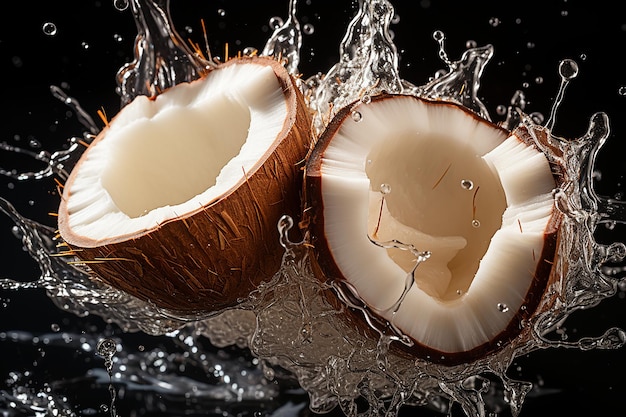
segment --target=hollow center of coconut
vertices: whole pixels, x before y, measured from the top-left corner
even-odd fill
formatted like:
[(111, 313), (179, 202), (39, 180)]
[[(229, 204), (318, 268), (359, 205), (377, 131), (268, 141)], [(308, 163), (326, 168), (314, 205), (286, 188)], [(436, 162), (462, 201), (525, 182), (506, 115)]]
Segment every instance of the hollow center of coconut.
[(249, 108), (244, 104), (226, 96), (219, 96), (190, 106), (172, 106), (164, 109), (150, 118), (141, 118), (117, 133), (124, 145), (110, 148), (110, 161), (102, 175), (102, 185), (117, 207), (131, 218), (142, 216), (159, 207), (177, 205), (185, 202), (214, 186), (222, 168), (239, 153), (248, 136), (251, 118)]
[(430, 256), (415, 271), (415, 282), (424, 291), (433, 297), (444, 300), (455, 298), (469, 288), (494, 233), (501, 227), (503, 214), (506, 207), (506, 197), (497, 173), (477, 152), (471, 143), (456, 139), (449, 135), (423, 132), (405, 132), (390, 137), (375, 146), (368, 155), (365, 166), (370, 183), (368, 222), (368, 236), (376, 242), (386, 243), (388, 256), (408, 274), (416, 265), (416, 252), (406, 249), (409, 244), (418, 252), (429, 252)]
[(226, 196), (245, 181), (267, 158), (280, 141), (279, 136), (287, 122), (287, 104), (281, 85), (271, 66), (244, 62), (226, 65), (210, 72), (206, 77), (193, 82), (180, 84), (151, 99), (141, 95), (120, 111), (89, 148), (68, 180), (69, 196), (66, 201), (72, 233), (90, 240), (115, 239), (156, 228), (164, 222), (195, 211)]
[(314, 229), (319, 254), (330, 253), (330, 261), (319, 257), (320, 268), (326, 276), (345, 280), (367, 306), (421, 345), (445, 353), (470, 352), (500, 337), (509, 337), (520, 329), (513, 320), (522, 311), (534, 308), (549, 274), (554, 252), (555, 214), (553, 190), (556, 186), (549, 160), (524, 136), (510, 135), (495, 125), (454, 104), (405, 96), (379, 96), (366, 103), (357, 103), (339, 113), (319, 140), (307, 165), (317, 222)]
[[(410, 305), (439, 309), (478, 302), (486, 295), (496, 298), (491, 302), (507, 304), (511, 311), (521, 305), (533, 279), (544, 241), (544, 231), (552, 212), (552, 190), (555, 186), (550, 167), (542, 153), (492, 124), (454, 105), (399, 96), (354, 106), (328, 140), (322, 137), (323, 151), (318, 163), (323, 197), (324, 240), (340, 273), (357, 289), (360, 297), (377, 310), (385, 311), (397, 303), (411, 279), (415, 280), (403, 305), (404, 310)], [(420, 252), (431, 254), (425, 261), (417, 263)]]

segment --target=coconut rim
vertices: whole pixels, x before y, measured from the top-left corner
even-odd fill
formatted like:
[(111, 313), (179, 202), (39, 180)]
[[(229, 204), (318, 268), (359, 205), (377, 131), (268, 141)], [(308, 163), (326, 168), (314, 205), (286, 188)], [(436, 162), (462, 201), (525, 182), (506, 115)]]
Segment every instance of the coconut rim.
[[(543, 232), (543, 245), (531, 281), (521, 305), (498, 334), (483, 343), (469, 349), (454, 351), (444, 351), (422, 343), (409, 335), (412, 344), (396, 343), (400, 351), (425, 358), (433, 362), (453, 365), (476, 360), (501, 349), (521, 334), (531, 330), (522, 325), (537, 312), (549, 283), (557, 279), (554, 272), (553, 264), (558, 244), (562, 214), (553, 203), (551, 213)], [(306, 231), (309, 243), (314, 274), (323, 281), (342, 281), (349, 282), (337, 264), (326, 240), (324, 215), (320, 216), (325, 210), (322, 181), (322, 160), (327, 147), (345, 121), (361, 105), (367, 105), (358, 100), (340, 110), (330, 122), (308, 155), (304, 180), (305, 216), (301, 225)], [(384, 93), (372, 97), (371, 104), (377, 101), (402, 97), (408, 97), (431, 105), (451, 107), (462, 111), (476, 120), (502, 132), (507, 136), (513, 136), (520, 142), (542, 153), (548, 162), (554, 181), (558, 188), (563, 167), (543, 153), (526, 127), (519, 127), (511, 132), (453, 102), (434, 100), (409, 95)], [(380, 337), (380, 329), (373, 329), (361, 318), (357, 318), (360, 330), (372, 337)], [(351, 319), (360, 314), (357, 309), (348, 309)], [(370, 309), (365, 309), (386, 322), (385, 318)], [(390, 326), (383, 333), (395, 332)], [(336, 304), (337, 295), (333, 295)]]
[[(297, 96), (294, 90), (296, 87), (291, 76), (279, 62), (270, 57), (248, 57), (234, 58), (209, 71), (199, 79), (184, 84), (191, 85), (195, 83), (206, 82), (213, 72), (222, 70), (233, 65), (256, 65), (267, 66), (272, 69), (283, 95), (286, 111), (282, 127), (270, 145), (249, 169), (234, 184), (221, 194), (194, 209), (166, 219), (152, 227), (100, 239), (89, 237), (75, 233), (69, 223), (70, 215), (67, 205), (70, 198), (72, 185), (88, 155), (91, 149), (107, 138), (107, 133), (120, 113), (124, 111), (124, 107), (107, 124), (81, 156), (79, 160), (73, 168), (64, 186), (59, 209), (58, 224), (59, 232), (66, 243), (79, 247), (92, 248), (133, 240), (152, 233), (167, 223), (186, 219), (195, 215), (227, 198), (231, 198), (241, 186), (247, 183), (250, 177), (254, 176), (289, 134), (295, 124), (297, 112)], [(161, 93), (165, 94), (175, 86)], [(152, 102), (156, 97), (149, 98)]]

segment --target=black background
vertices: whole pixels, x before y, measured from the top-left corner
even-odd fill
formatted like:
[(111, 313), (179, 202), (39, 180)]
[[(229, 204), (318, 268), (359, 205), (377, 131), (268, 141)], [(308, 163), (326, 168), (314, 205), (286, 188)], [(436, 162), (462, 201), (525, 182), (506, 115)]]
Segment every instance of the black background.
[[(517, 88), (526, 92), (528, 112), (540, 112), (548, 117), (559, 86), (558, 62), (566, 57), (578, 61), (581, 73), (568, 88), (557, 118), (555, 133), (572, 138), (584, 135), (590, 115), (601, 110), (608, 113), (612, 123), (612, 136), (598, 157), (598, 169), (602, 175), (596, 186), (601, 195), (618, 196), (626, 190), (626, 97), (617, 93), (625, 83), (626, 19), (617, 2), (540, 1), (512, 2), (465, 2), (426, 0), (394, 2), (400, 21), (392, 27), (399, 52), (401, 77), (420, 85), (442, 67), (431, 33), (440, 29), (447, 35), (446, 48), (452, 60), (459, 58), (469, 40), (481, 45), (492, 43), (496, 53), (485, 72), (480, 95), (496, 120), (495, 106), (507, 104)], [(10, 13), (6, 8), (0, 16), (0, 70), (2, 85), (0, 97), (0, 141), (27, 148), (33, 138), (46, 150), (60, 149), (70, 136), (81, 136), (83, 129), (72, 112), (49, 93), (49, 85), (58, 85), (79, 101), (99, 124), (96, 111), (102, 107), (110, 117), (118, 111), (121, 102), (115, 92), (117, 70), (131, 59), (136, 28), (129, 10), (122, 12), (115, 9), (111, 0), (48, 1), (44, 2), (13, 2)], [(545, 394), (528, 398), (521, 416), (574, 415), (625, 415), (626, 351), (594, 351), (546, 350), (517, 360), (511, 375), (538, 382)], [(174, 23), (183, 36), (202, 44), (201, 18), (205, 21), (212, 54), (221, 56), (227, 41), (231, 53), (250, 45), (261, 49), (270, 33), (268, 22), (271, 16), (287, 17), (287, 0), (250, 2), (240, 1), (174, 0), (171, 6)], [(315, 33), (305, 35), (300, 68), (305, 78), (319, 71), (325, 71), (337, 60), (338, 44), (355, 9), (349, 0), (327, 2), (313, 0), (300, 2), (298, 14), (301, 24), (312, 23)], [(0, 292), (0, 330), (50, 331), (52, 323), (76, 332), (86, 325), (116, 330), (94, 318), (79, 318), (59, 311), (41, 290), (16, 293)], [(58, 197), (53, 179), (22, 183), (0, 177), (0, 195), (15, 204), (23, 215), (54, 227), (54, 219), (46, 213), (57, 211)], [(580, 335), (596, 335), (614, 325), (626, 327), (626, 301), (618, 295), (596, 308), (576, 315), (568, 327)], [(11, 235), (9, 220), (0, 216), (0, 276), (26, 280), (38, 277), (38, 267), (21, 250), (19, 242)], [(8, 370), (30, 366), (35, 359), (30, 349), (20, 350), (0, 344), (0, 385)], [(30, 160), (0, 152), (0, 166), (6, 169), (36, 168)], [(626, 240), (621, 226), (612, 231), (600, 230), (602, 241)], [(44, 35), (43, 23), (52, 21), (58, 29), (55, 36)], [(77, 372), (73, 363), (60, 366), (69, 376)], [(160, 343), (153, 338), (138, 336), (139, 343)]]

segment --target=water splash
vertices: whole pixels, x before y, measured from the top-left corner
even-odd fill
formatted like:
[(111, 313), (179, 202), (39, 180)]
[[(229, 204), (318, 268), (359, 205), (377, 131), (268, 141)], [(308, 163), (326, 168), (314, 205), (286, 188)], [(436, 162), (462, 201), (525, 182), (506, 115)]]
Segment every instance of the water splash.
[(398, 54), (389, 32), (389, 28), (394, 16), (394, 8), (388, 0), (378, 0), (370, 1), (360, 0), (358, 11), (349, 24), (347, 31), (340, 45), (339, 60), (325, 75), (317, 75), (307, 80), (305, 93), (310, 97), (309, 105), (314, 111), (314, 127), (318, 135), (322, 132), (325, 126), (340, 109), (358, 99), (368, 100), (368, 96), (385, 91), (391, 93), (401, 93), (405, 87), (411, 87), (410, 83), (401, 81), (398, 70)]
[[(0, 390), (0, 408), (15, 416), (29, 415), (74, 417), (78, 415), (110, 414), (123, 415), (123, 408), (134, 405), (133, 411), (139, 413), (163, 413), (165, 409), (175, 415), (193, 412), (231, 417), (265, 416), (271, 413), (304, 408), (306, 399), (303, 393), (292, 388), (290, 395), (292, 403), (282, 406), (275, 401), (277, 397), (286, 395), (282, 390), (288, 390), (268, 381), (258, 366), (258, 360), (241, 351), (232, 348), (223, 350), (208, 349), (197, 331), (191, 326), (168, 334), (164, 345), (131, 347), (131, 342), (119, 349), (127, 333), (103, 337), (87, 328), (77, 333), (56, 330), (50, 333), (33, 333), (18, 331), (0, 332), (0, 343), (15, 343), (25, 352), (36, 348), (44, 358), (49, 355), (68, 363), (75, 361), (77, 357), (99, 357), (95, 364), (111, 358), (110, 364), (105, 362), (104, 368), (92, 367), (84, 374), (70, 373), (74, 368), (59, 372), (54, 369), (28, 368), (11, 373), (8, 390)], [(80, 402), (66, 394), (71, 391), (82, 393)], [(40, 387), (37, 379), (48, 381)], [(113, 396), (112, 386), (121, 394)], [(246, 412), (246, 407), (257, 411)]]
[(56, 229), (39, 223), (21, 216), (9, 202), (0, 197), (0, 212), (8, 216), (14, 223), (14, 233), (21, 241), (24, 248), (37, 263), (42, 274), (34, 281), (19, 281), (11, 279), (0, 279), (0, 290), (24, 290), (43, 289), (54, 303), (61, 309), (83, 317), (93, 314), (99, 315), (108, 321), (117, 323), (124, 331), (131, 332), (140, 330), (150, 334), (163, 334), (178, 328), (183, 324), (180, 320), (171, 319), (153, 306), (143, 302), (130, 295), (114, 289), (105, 284), (92, 274), (89, 269), (67, 257), (64, 244), (57, 235)]
[(77, 99), (69, 95), (61, 88), (51, 84), (50, 89), (51, 94), (60, 101), (69, 107), (72, 112), (76, 115), (79, 122), (87, 131), (88, 133), (84, 135), (86, 139), (99, 133), (100, 129), (86, 110), (82, 107)]
[[(524, 129), (549, 159), (565, 167), (563, 186), (555, 192), (555, 201), (565, 215), (556, 278), (536, 316), (526, 323), (519, 337), (491, 356), (471, 363), (448, 367), (439, 366), (428, 358), (416, 359), (399, 355), (390, 347), (401, 338), (387, 323), (380, 322), (354, 292), (338, 283), (320, 283), (312, 273), (306, 241), (292, 243), (288, 234), (294, 223), (290, 218), (280, 219), (278, 236), (285, 251), (282, 267), (270, 282), (264, 283), (238, 307), (209, 317), (178, 317), (102, 284), (86, 267), (73, 263), (52, 228), (22, 217), (6, 200), (0, 200), (0, 210), (14, 222), (16, 235), (42, 270), (36, 281), (22, 282), (6, 279), (0, 281), (1, 290), (43, 289), (60, 308), (80, 316), (97, 315), (129, 332), (138, 330), (155, 335), (163, 335), (179, 344), (185, 353), (174, 355), (159, 349), (144, 355), (116, 352), (116, 360), (128, 370), (112, 380), (117, 383), (137, 383), (167, 394), (236, 401), (258, 397), (259, 392), (268, 399), (277, 395), (275, 386), (267, 381), (291, 381), (294, 377), (310, 398), (310, 408), (321, 413), (338, 407), (349, 416), (360, 415), (359, 399), (365, 399), (368, 415), (394, 415), (405, 403), (427, 407), (442, 413), (450, 413), (451, 404), (457, 402), (468, 416), (487, 416), (494, 386), (504, 397), (513, 415), (517, 416), (533, 384), (508, 378), (507, 370), (515, 358), (542, 348), (617, 349), (626, 342), (625, 332), (614, 327), (599, 335), (564, 341), (557, 332), (573, 312), (592, 307), (616, 293), (620, 281), (606, 272), (606, 263), (623, 261), (626, 249), (622, 243), (599, 244), (593, 236), (598, 225), (613, 221), (626, 223), (626, 204), (597, 195), (593, 184), (594, 160), (610, 134), (607, 114), (599, 113), (591, 118), (587, 134), (570, 141), (551, 134), (567, 83), (574, 77), (569, 61), (561, 66), (562, 83), (549, 122), (543, 127), (524, 112), (524, 95), (516, 93), (507, 114), (506, 127)], [(315, 114), (318, 134), (335, 112), (353, 100), (366, 100), (381, 91), (397, 92), (459, 103), (487, 119), (491, 118), (478, 96), (482, 71), (494, 52), (492, 46), (469, 48), (458, 62), (450, 60), (444, 48), (444, 33), (438, 33), (439, 55), (449, 69), (418, 88), (400, 78), (397, 65), (397, 52), (388, 31), (395, 12), (388, 1), (362, 0), (340, 46), (340, 61), (324, 75), (310, 78), (302, 87)], [(207, 62), (185, 47), (174, 30), (168, 10), (168, 1), (131, 3), (138, 27), (135, 61), (119, 71), (120, 94), (124, 103), (139, 94), (154, 95), (164, 88), (198, 77), (206, 68)], [(292, 74), (297, 74), (301, 41), (295, 1), (290, 2), (289, 19), (275, 30), (262, 54), (282, 58)], [(215, 346), (247, 346), (258, 360), (249, 372), (256, 377), (232, 383), (238, 373), (226, 374), (224, 357), (208, 357), (198, 344), (204, 336)], [(60, 157), (31, 153), (49, 166), (41, 173), (8, 173), (13, 179), (35, 179), (57, 174), (63, 178), (71, 164), (59, 165)], [(179, 377), (175, 364), (196, 364), (203, 374), (219, 376), (222, 384), (202, 383)], [(63, 415), (73, 415), (63, 397), (48, 397), (48, 407)], [(350, 321), (366, 319), (375, 335), (360, 331)], [(35, 408), (37, 394), (27, 394), (29, 411), (44, 410)], [(102, 383), (111, 384), (111, 367), (102, 374)], [(32, 335), (3, 335), (7, 338), (34, 340)], [(92, 134), (93, 123), (87, 119), (83, 122)], [(4, 397), (18, 398), (22, 394), (17, 391)], [(344, 303), (334, 303), (338, 294)], [(91, 350), (98, 350), (94, 339)], [(110, 349), (105, 358), (113, 359)]]
[(492, 57), (494, 52), (493, 46), (489, 45), (471, 48), (465, 51), (459, 61), (450, 61), (444, 47), (445, 34), (437, 30), (433, 36), (439, 44), (439, 56), (448, 67), (447, 73), (440, 74), (424, 86), (413, 89), (412, 94), (435, 100), (451, 101), (473, 111), (486, 120), (492, 120), (489, 112), (478, 97), (481, 77), (484, 69)]
[(164, 90), (180, 83), (194, 80), (200, 77), (212, 63), (190, 50), (175, 30), (169, 11), (169, 0), (132, 0), (130, 4), (137, 26), (138, 33), (135, 40), (135, 59), (121, 68), (117, 73), (118, 91), (123, 106), (139, 95), (154, 97)]
[(112, 383), (113, 373), (113, 359), (117, 349), (117, 344), (114, 339), (105, 338), (97, 342), (96, 349), (98, 355), (104, 358), (105, 368), (109, 376), (109, 385), (108, 387), (111, 397), (110, 413), (111, 417), (117, 417), (116, 402), (117, 393)]
[(559, 69), (559, 74), (561, 78), (561, 83), (558, 95), (554, 102), (548, 122), (546, 124), (546, 128), (553, 132), (556, 121), (556, 116), (559, 108), (563, 100), (566, 88), (571, 80), (577, 77), (579, 72), (578, 65), (573, 59), (565, 59), (560, 62)]
[(267, 41), (262, 51), (261, 55), (271, 57), (279, 61), (283, 61), (284, 66), (291, 75), (295, 76), (299, 75), (298, 68), (302, 43), (302, 33), (299, 22), (296, 16), (297, 10), (297, 0), (289, 0), (289, 11), (287, 20), (277, 24), (271, 36)]
[[(619, 242), (608, 245), (598, 244), (594, 237), (596, 226), (607, 214), (598, 211), (602, 200), (607, 211), (617, 212), (615, 202), (608, 203), (596, 194), (591, 180), (594, 162), (609, 133), (608, 117), (600, 112), (592, 117), (587, 134), (577, 139), (567, 140), (552, 135), (553, 117), (546, 128), (524, 113), (524, 96), (518, 92), (513, 98), (506, 122), (511, 128), (518, 126), (526, 131), (550, 161), (564, 168), (562, 187), (554, 192), (557, 206), (565, 215), (558, 252), (561, 256), (554, 268), (555, 279), (536, 315), (524, 324), (519, 336), (496, 353), (471, 363), (452, 367), (443, 367), (425, 359), (412, 362), (394, 355), (388, 348), (393, 339), (384, 331), (390, 323), (379, 323), (356, 294), (342, 283), (330, 283), (331, 290), (336, 291), (346, 306), (359, 312), (379, 337), (375, 348), (361, 335), (336, 323), (316, 322), (322, 317), (331, 317), (339, 312), (337, 306), (326, 304), (328, 285), (315, 283), (306, 255), (298, 259), (299, 269), (290, 274), (283, 268), (275, 281), (259, 289), (256, 299), (265, 300), (256, 306), (257, 330), (251, 344), (252, 351), (260, 357), (270, 357), (272, 365), (289, 369), (311, 395), (311, 407), (321, 413), (336, 404), (348, 415), (356, 415), (356, 398), (366, 395), (372, 416), (381, 411), (393, 413), (399, 403), (444, 397), (460, 404), (467, 416), (484, 416), (488, 411), (485, 385), (475, 386), (486, 372), (496, 376), (506, 400), (513, 415), (519, 414), (525, 397), (533, 386), (528, 382), (511, 380), (505, 373), (515, 358), (541, 348), (564, 347), (583, 349), (618, 349), (626, 342), (623, 330), (614, 328), (599, 336), (583, 337), (576, 341), (551, 340), (551, 336), (574, 311), (591, 307), (616, 293), (618, 281), (602, 272), (602, 264), (624, 260), (626, 247)], [(492, 46), (468, 49), (459, 62), (451, 62), (445, 53), (442, 36), (440, 40), (440, 56), (449, 67), (448, 72), (424, 85), (406, 91), (429, 98), (457, 102), (491, 121), (489, 114), (477, 96), (483, 69), (493, 54)], [(342, 84), (333, 79), (326, 90), (324, 82), (311, 86), (317, 93), (311, 106), (318, 111), (317, 120), (323, 126), (328, 120), (322, 103), (342, 103)], [(308, 338), (293, 351), (293, 342), (308, 328), (319, 329), (332, 340), (343, 337), (347, 342), (342, 351), (320, 336)], [(344, 39), (357, 39), (369, 16), (360, 2), (360, 8)], [(310, 356), (315, 350), (330, 354), (329, 360), (311, 361)], [(274, 324), (284, 321), (295, 322), (292, 335)], [(278, 293), (303, 295), (296, 300), (275, 301)], [(568, 60), (559, 66), (564, 81), (572, 80), (574, 73), (563, 74), (563, 68), (573, 68)], [(562, 82), (553, 114), (563, 97), (567, 82)], [(341, 71), (341, 61), (339, 73), (350, 76), (345, 82), (359, 78), (359, 74)], [(355, 57), (341, 53), (346, 69)], [(363, 87), (370, 88), (377, 83), (371, 79)], [(347, 101), (358, 99), (353, 90)], [(351, 313), (339, 307), (342, 316)], [(355, 369), (368, 370), (364, 375)]]
[(83, 134), (83, 138), (75, 137), (70, 138), (68, 149), (63, 149), (52, 152), (41, 150), (36, 152), (32, 150), (10, 145), (5, 142), (0, 142), (0, 150), (8, 152), (30, 156), (34, 160), (39, 161), (44, 165), (42, 169), (32, 172), (19, 172), (15, 169), (9, 169), (0, 167), (0, 174), (19, 181), (28, 180), (38, 180), (52, 176), (56, 176), (62, 180), (66, 180), (72, 168), (78, 160), (83, 151), (91, 142), (99, 131), (99, 129), (91, 117), (80, 104), (76, 98), (70, 96), (59, 87), (52, 85), (50, 89), (51, 94), (70, 108), (77, 116), (78, 121), (86, 130)]

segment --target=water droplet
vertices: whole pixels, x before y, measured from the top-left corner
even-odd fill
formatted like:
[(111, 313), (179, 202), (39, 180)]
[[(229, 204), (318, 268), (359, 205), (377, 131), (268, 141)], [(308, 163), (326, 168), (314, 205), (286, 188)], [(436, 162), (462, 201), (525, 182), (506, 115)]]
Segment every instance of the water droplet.
[(479, 220), (475, 219), (473, 219), (471, 223), (473, 228), (479, 228), (480, 226), (481, 225)]
[(437, 30), (433, 32), (433, 39), (438, 42), (440, 42), (444, 40), (445, 39), (445, 35), (443, 31), (439, 30)]
[(275, 375), (275, 373), (273, 369), (269, 367), (264, 367), (263, 371), (264, 375), (267, 379), (271, 381), (274, 379)]
[(559, 67), (559, 73), (564, 80), (567, 81), (571, 80), (577, 77), (579, 69), (577, 64), (574, 60), (570, 59), (565, 59), (560, 62)]
[(601, 181), (602, 179), (602, 173), (600, 170), (596, 169), (594, 169), (592, 173), (592, 179), (595, 181)]
[(361, 113), (357, 111), (353, 111), (351, 114), (351, 116), (354, 122), (360, 122), (362, 119), (362, 115)]
[(302, 30), (305, 35), (310, 35), (314, 33), (315, 29), (313, 25), (309, 23), (307, 23), (303, 25)]
[(622, 96), (626, 96), (626, 86), (620, 86), (618, 90), (618, 94)]
[(121, 42), (123, 41), (123, 37), (122, 36), (118, 34), (114, 34), (114, 36), (113, 37), (116, 42)]
[(279, 16), (275, 16), (270, 18), (269, 23), (270, 28), (271, 28), (274, 30), (280, 27), (284, 24), (283, 20)]
[(258, 49), (254, 47), (245, 47), (243, 50), (243, 55), (246, 56), (254, 56), (258, 54)]
[(535, 124), (541, 124), (544, 122), (545, 118), (543, 114), (539, 112), (533, 112), (529, 115), (531, 119)]
[(57, 332), (60, 331), (60, 326), (58, 324), (54, 323), (51, 324), (51, 329), (53, 332)]
[(538, 84), (543, 84), (544, 79), (542, 78), (544, 77), (539, 76), (535, 78), (535, 83)]
[(500, 19), (496, 17), (493, 17), (489, 19), (489, 24), (493, 27), (497, 27), (501, 23)]
[(220, 8), (220, 9), (217, 10), (217, 12), (220, 17), (224, 17), (226, 16), (226, 12), (225, 10)]
[(362, 104), (367, 104), (371, 103), (371, 96), (368, 94), (366, 94), (362, 96), (360, 100)]
[(114, 0), (114, 2), (113, 3), (115, 8), (120, 11), (123, 11), (127, 9), (129, 5), (129, 0)]
[(504, 303), (499, 303), (498, 302), (497, 307), (499, 311), (504, 313), (509, 311), (509, 307)]
[(465, 45), (467, 49), (477, 48), (477, 42), (473, 40), (467, 40)]
[[(447, 73), (448, 72), (444, 69), (439, 69), (441, 70), (437, 70), (434, 75), (434, 79), (437, 79), (446, 75)], [(441, 53), (440, 54), (441, 56)]]
[(613, 262), (618, 262), (626, 257), (626, 245), (621, 242), (615, 242), (608, 247), (607, 254), (609, 256), (609, 260)]
[(526, 46), (528, 49), (532, 49), (536, 46), (534, 42), (529, 42), (531, 41), (527, 42)]
[(111, 358), (115, 353), (117, 349), (117, 343), (113, 339), (105, 338), (99, 341), (96, 348), (98, 355), (99, 355), (105, 358)]
[(463, 294), (463, 291), (459, 289), (457, 289), (456, 292), (456, 294), (460, 296), (461, 295)]
[(253, 46), (245, 46), (247, 47), (243, 48), (243, 52), (242, 52), (244, 56), (254, 56), (258, 54), (259, 52), (260, 51)]
[(81, 47), (86, 50), (89, 49), (90, 45), (86, 42), (84, 41), (82, 42), (81, 43)]
[(565, 17), (568, 16), (569, 12), (567, 10), (563, 10), (562, 12), (561, 10), (561, 16)]
[(498, 105), (496, 108), (496, 113), (501, 116), (505, 115), (507, 111), (507, 109), (505, 105)]
[(516, 90), (510, 101), (510, 104), (523, 110), (525, 108), (526, 104), (526, 98), (524, 92), (521, 90)]
[(387, 184), (388, 183), (384, 183), (380, 185), (380, 190), (381, 194), (386, 195), (388, 195), (391, 191), (391, 185)]
[(614, 221), (611, 221), (604, 223), (606, 229), (610, 230), (614, 230), (616, 226), (616, 222)]
[(51, 22), (45, 22), (42, 27), (43, 32), (44, 34), (49, 36), (53, 36), (57, 34), (57, 28), (55, 24)]
[(462, 178), (460, 185), (461, 183), (461, 187), (466, 190), (471, 190), (474, 188), (474, 184), (471, 180), (463, 179)]

